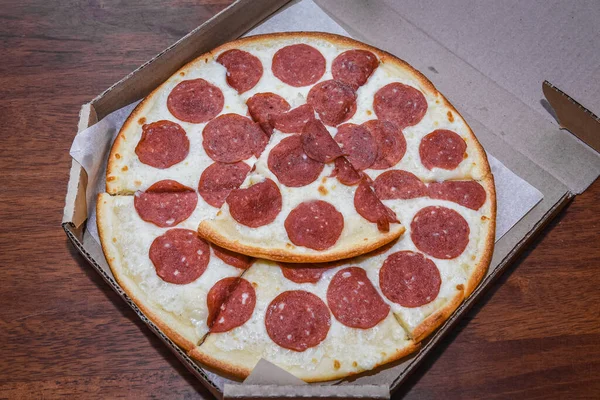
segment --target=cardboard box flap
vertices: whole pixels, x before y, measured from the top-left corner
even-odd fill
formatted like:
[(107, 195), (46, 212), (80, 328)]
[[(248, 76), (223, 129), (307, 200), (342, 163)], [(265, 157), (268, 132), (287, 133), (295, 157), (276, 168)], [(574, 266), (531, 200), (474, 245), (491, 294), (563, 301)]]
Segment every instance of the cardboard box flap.
[(580, 139), (598, 152), (600, 152), (600, 118), (585, 108), (579, 103), (562, 91), (547, 81), (544, 81), (542, 89), (545, 96), (555, 113), (560, 126), (568, 130)]
[(470, 113), (469, 124), (475, 119), (496, 135), (500, 136), (512, 146), (557, 178), (574, 193), (581, 193), (600, 175), (600, 155), (567, 132), (562, 131), (527, 105), (434, 39), (419, 27), (415, 26), (398, 11), (402, 7), (394, 2), (394, 7), (382, 2), (374, 6), (368, 2), (341, 2), (333, 0), (315, 0), (318, 4), (356, 38), (386, 50), (404, 59), (427, 76), (461, 113)]
[(92, 102), (100, 119), (112, 112), (146, 96), (186, 63), (224, 43), (240, 36), (247, 31), (265, 16), (273, 13), (290, 0), (239, 0), (228, 7), (141, 66), (98, 96)]
[[(77, 161), (73, 160), (70, 172), (62, 223), (72, 223), (76, 227), (80, 227), (87, 218), (86, 188), (88, 182), (86, 172)], [(78, 133), (86, 129), (97, 122), (98, 118), (94, 108), (90, 103), (82, 105), (79, 114), (78, 128), (77, 131)]]

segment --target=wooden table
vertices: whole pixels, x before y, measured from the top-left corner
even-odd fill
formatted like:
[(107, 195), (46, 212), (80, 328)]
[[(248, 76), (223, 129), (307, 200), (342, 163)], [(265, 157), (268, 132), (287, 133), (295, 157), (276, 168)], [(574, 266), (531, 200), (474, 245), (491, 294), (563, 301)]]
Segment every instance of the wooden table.
[[(76, 128), (79, 106), (90, 99), (227, 5), (231, 0), (155, 0), (142, 2), (97, 0), (79, 1), (5, 0), (0, 8), (0, 107), (2, 188), (0, 194), (0, 398), (61, 397), (143, 397), (210, 398), (209, 394), (109, 288), (68, 242), (60, 225), (70, 162), (69, 150)], [(397, 395), (409, 398), (469, 398), (474, 397), (539, 398), (600, 396), (600, 185), (597, 181), (588, 191), (574, 200), (503, 276)]]

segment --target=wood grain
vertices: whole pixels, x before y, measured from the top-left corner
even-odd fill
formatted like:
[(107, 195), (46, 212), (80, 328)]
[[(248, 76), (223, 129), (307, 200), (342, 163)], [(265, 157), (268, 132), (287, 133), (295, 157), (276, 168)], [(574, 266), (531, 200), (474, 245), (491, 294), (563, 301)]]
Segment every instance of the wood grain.
[[(78, 107), (214, 14), (229, 5), (230, 0), (75, 1), (5, 0), (0, 9), (0, 123), (1, 129), (0, 166), (3, 178), (0, 202), (0, 398), (57, 398), (67, 396), (79, 398), (147, 397), (210, 398), (208, 393), (70, 246), (60, 226), (70, 160), (68, 152), (76, 128)], [(600, 259), (600, 183), (595, 183), (586, 193), (576, 198), (507, 272), (400, 391), (397, 396), (409, 398), (539, 398), (592, 397), (600, 393)]]

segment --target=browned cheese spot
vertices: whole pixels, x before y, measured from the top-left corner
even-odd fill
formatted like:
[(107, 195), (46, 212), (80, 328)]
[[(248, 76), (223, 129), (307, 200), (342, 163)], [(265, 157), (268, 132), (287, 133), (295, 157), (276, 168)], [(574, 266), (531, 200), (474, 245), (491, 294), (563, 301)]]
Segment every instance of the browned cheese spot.
[(328, 194), (328, 193), (327, 189), (323, 186), (322, 185), (318, 187), (318, 189), (319, 193), (320, 193), (324, 196)]
[(184, 73), (183, 71), (179, 73), (181, 75), (179, 76), (183, 76), (181, 77), (185, 76), (185, 71)]
[(122, 171), (127, 171), (128, 170), (128, 166), (123, 166), (122, 169)]
[(109, 182), (113, 181), (117, 179), (115, 176), (109, 176), (107, 179), (108, 183)]
[(134, 180), (134, 185), (139, 186), (141, 186), (142, 182), (137, 180), (135, 182)]
[(448, 111), (447, 114), (449, 122), (452, 122), (450, 123), (454, 122), (454, 117), (451, 111)]
[(338, 360), (334, 360), (334, 364), (333, 362), (334, 368), (336, 370), (338, 370), (341, 366), (340, 362)]
[(482, 216), (481, 219), (483, 221), (485, 221), (489, 219), (487, 216)]
[(141, 125), (145, 124), (146, 120), (146, 118), (144, 117), (142, 117), (138, 119), (138, 123)]
[(119, 153), (116, 153), (115, 156), (116, 159), (120, 159), (121, 157)]
[(367, 109), (366, 114), (370, 116), (371, 114), (372, 116), (372, 111), (370, 110), (368, 110)]
[(116, 243), (117, 241), (117, 240), (114, 236), (112, 239), (113, 243)]
[(464, 285), (462, 284), (458, 284), (456, 287), (457, 290), (464, 290)]
[(352, 366), (356, 368), (358, 365), (356, 361), (353, 361)]

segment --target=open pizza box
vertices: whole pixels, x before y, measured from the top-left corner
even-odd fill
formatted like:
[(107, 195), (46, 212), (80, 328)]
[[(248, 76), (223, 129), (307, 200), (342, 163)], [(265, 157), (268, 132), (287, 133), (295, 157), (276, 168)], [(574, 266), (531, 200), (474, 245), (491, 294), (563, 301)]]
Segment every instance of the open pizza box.
[[(137, 313), (148, 326), (211, 391), (218, 398), (388, 398), (467, 311), (489, 286), (553, 217), (576, 195), (584, 191), (600, 173), (600, 120), (592, 113), (600, 111), (600, 91), (592, 85), (600, 60), (600, 52), (588, 48), (594, 23), (576, 23), (595, 18), (588, 15), (583, 5), (573, 4), (566, 10), (541, 3), (519, 4), (517, 8), (495, 4), (490, 11), (473, 0), (465, 1), (458, 7), (439, 2), (382, 1), (378, 2), (327, 0), (239, 0), (82, 107), (77, 132), (93, 134), (77, 136), (71, 154), (75, 156), (72, 165), (62, 227), (70, 240), (103, 278)], [(221, 44), (247, 34), (271, 32), (283, 30), (319, 30), (347, 35), (397, 55), (425, 74), (464, 116), (488, 153), (496, 180), (498, 201), (498, 224), (495, 252), (487, 274), (478, 288), (435, 333), (426, 340), (418, 352), (400, 361), (350, 379), (309, 385), (262, 359), (245, 382), (233, 381), (205, 368), (191, 359), (146, 318), (115, 281), (93, 232), (95, 191), (102, 190), (98, 175), (115, 133), (135, 102), (144, 97), (188, 61)], [(581, 101), (581, 105), (556, 88), (552, 84)], [(572, 24), (564, 24), (567, 12), (574, 20)], [(92, 147), (97, 157), (84, 152)]]

